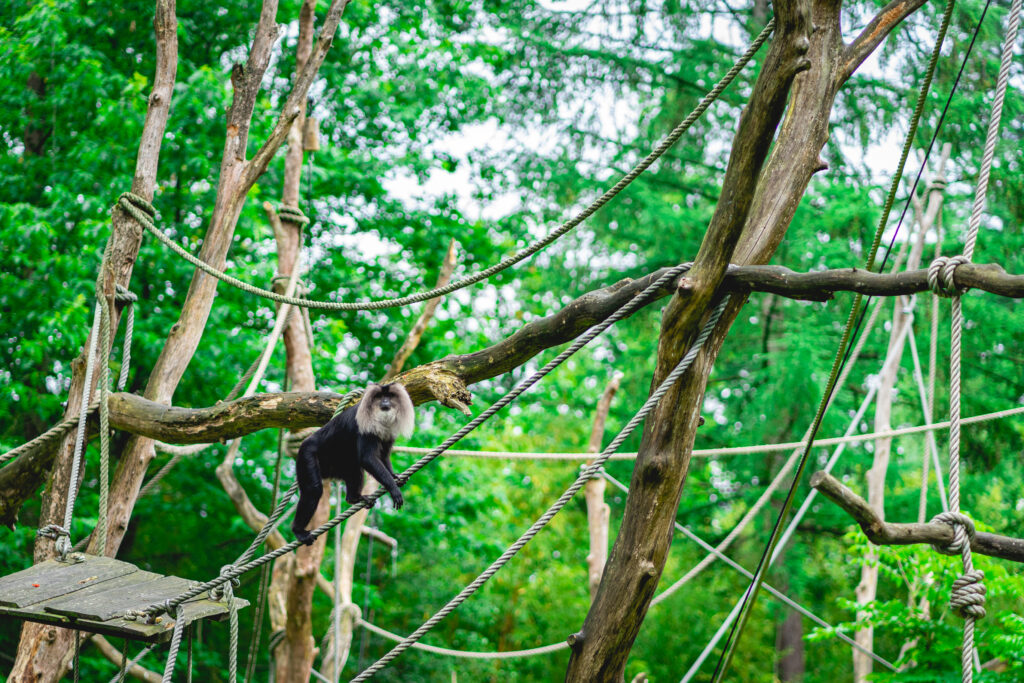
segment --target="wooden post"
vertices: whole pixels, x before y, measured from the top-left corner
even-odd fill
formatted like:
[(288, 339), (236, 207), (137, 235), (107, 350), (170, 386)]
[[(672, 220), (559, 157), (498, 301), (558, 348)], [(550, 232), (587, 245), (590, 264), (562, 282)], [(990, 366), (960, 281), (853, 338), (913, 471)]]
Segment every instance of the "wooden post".
[[(606, 486), (605, 479), (599, 476), (588, 481), (584, 489), (587, 511), (590, 549), (587, 557), (589, 586), (591, 600), (596, 595), (607, 559), (609, 531), (610, 508), (604, 501), (604, 493)], [(596, 454), (600, 452), (607, 418), (612, 400), (620, 385), (622, 373), (615, 373), (605, 389), (596, 409), (593, 425), (587, 451)], [(587, 460), (587, 466), (593, 461)]]

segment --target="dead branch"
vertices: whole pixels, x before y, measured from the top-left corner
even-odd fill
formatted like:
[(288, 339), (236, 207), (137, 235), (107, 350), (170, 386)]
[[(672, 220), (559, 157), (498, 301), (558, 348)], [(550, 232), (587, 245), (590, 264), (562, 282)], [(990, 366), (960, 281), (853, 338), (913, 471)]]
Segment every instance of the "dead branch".
[[(113, 645), (102, 635), (96, 634), (91, 637), (92, 641), (106, 658), (120, 669), (124, 662), (124, 658), (119, 650)], [(137, 679), (149, 683), (161, 683), (162, 679), (161, 675), (155, 672), (145, 668), (138, 664), (133, 664), (128, 670), (128, 674)]]
[[(822, 470), (811, 476), (810, 485), (834, 502), (856, 521), (870, 541), (876, 545), (896, 545), (929, 544), (945, 547), (953, 541), (953, 527), (943, 523), (891, 523), (881, 520), (867, 502), (831, 475)], [(977, 532), (972, 545), (972, 550), (980, 554), (1024, 563), (1024, 540), (985, 532)]]

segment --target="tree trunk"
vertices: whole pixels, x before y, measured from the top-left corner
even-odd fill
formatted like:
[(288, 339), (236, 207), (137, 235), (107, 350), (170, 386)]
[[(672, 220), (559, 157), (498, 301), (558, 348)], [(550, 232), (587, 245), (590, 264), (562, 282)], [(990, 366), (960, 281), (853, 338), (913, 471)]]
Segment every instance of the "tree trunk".
[[(631, 483), (623, 521), (598, 591), (580, 633), (575, 637), (566, 679), (570, 681), (621, 681), (627, 658), (663, 570), (696, 429), (705, 381), (729, 323), (720, 326), (688, 372), (666, 395), (647, 420)], [(725, 175), (721, 197), (693, 266), (665, 310), (652, 389), (657, 387), (691, 345), (711, 305), (751, 208), (758, 179), (796, 74), (810, 66), (806, 56), (811, 19), (797, 3), (777, 3), (777, 30), (750, 99), (742, 114)], [(733, 303), (726, 315), (735, 316), (743, 301)]]
[[(902, 357), (907, 337), (903, 332), (904, 328), (912, 324), (913, 316), (910, 297), (895, 297), (893, 304), (893, 317), (886, 361), (878, 380), (879, 384), (876, 398), (875, 431), (890, 431), (893, 394), (900, 363), (888, 360)], [(934, 185), (927, 193), (927, 208), (923, 210), (922, 202), (917, 202), (917, 234), (907, 237), (913, 241), (906, 265), (906, 271), (917, 269), (921, 262), (926, 234), (933, 228), (941, 209), (943, 194), (941, 186)], [(875, 439), (872, 466), (867, 474), (868, 502), (881, 520), (885, 520), (884, 503), (886, 474), (891, 455), (891, 436)], [(873, 548), (869, 547), (855, 593), (857, 604), (864, 605), (873, 602), (877, 595), (878, 571), (877, 558)], [(864, 683), (872, 672), (874, 660), (861, 650), (853, 649), (853, 670), (855, 683)], [(869, 651), (873, 650), (873, 627), (868, 626), (857, 631), (854, 637), (856, 642)], [(949, 149), (945, 147), (939, 162), (938, 177), (942, 178)], [(866, 619), (867, 613), (858, 611), (858, 620)]]
[[(178, 59), (176, 7), (175, 0), (158, 0), (155, 11), (156, 69), (136, 161), (131, 191), (149, 202), (153, 199), (161, 146), (168, 119)], [(26, 622), (23, 626), (15, 662), (8, 680), (14, 682), (54, 681), (60, 678), (70, 662), (73, 634), (70, 630)], [(113, 341), (120, 317), (120, 308), (112, 304), (116, 285), (129, 286), (133, 267), (141, 244), (142, 228), (124, 211), (118, 208), (113, 211), (107, 270), (102, 274), (102, 292), (110, 304), (110, 328)], [(81, 468), (79, 480), (73, 483), (70, 478), (74, 447), (74, 429), (60, 441), (40, 513), (40, 527), (53, 523), (62, 524), (69, 489), (79, 485), (85, 468)], [(77, 415), (82, 405), (87, 350), (72, 362), (72, 378), (64, 417)], [(55, 557), (54, 541), (44, 537), (37, 537), (34, 553), (35, 563)], [(88, 392), (95, 391), (100, 372), (95, 372)], [(97, 358), (104, 351), (97, 346)], [(90, 348), (87, 340), (83, 349)]]
[(786, 617), (779, 625), (777, 632), (776, 650), (778, 657), (777, 668), (778, 680), (782, 683), (797, 683), (802, 680), (805, 672), (805, 658), (803, 638), (802, 617), (797, 611), (789, 609), (786, 613)]
[[(610, 511), (608, 504), (604, 502), (605, 480), (601, 477), (595, 477), (586, 483), (584, 491), (586, 503), (589, 535), (588, 572), (588, 581), (591, 600), (596, 596), (607, 559), (609, 531)], [(607, 418), (612, 400), (619, 387), (622, 375), (617, 372), (609, 382), (596, 408), (593, 426), (587, 451), (595, 454), (600, 452)]]
[[(723, 185), (721, 198), (694, 266), (665, 310), (653, 387), (668, 373), (694, 338), (730, 255), (738, 265), (765, 263), (778, 246), (813, 173), (827, 168), (818, 156), (828, 137), (828, 118), (837, 91), (859, 65), (901, 21), (924, 2), (894, 2), (883, 10), (849, 45), (842, 40), (839, 3), (820, 1), (776, 4), (777, 32), (740, 124)], [(744, 303), (734, 298), (694, 364), (646, 422), (623, 521), (598, 593), (574, 644), (566, 678), (570, 681), (622, 681), (625, 663), (663, 568), (698, 422), (699, 408), (709, 370), (727, 331)], [(759, 175), (760, 164), (791, 81), (793, 85), (787, 113), (769, 160)], [(795, 75), (810, 64), (809, 71)], [(803, 57), (809, 39), (810, 49)]]

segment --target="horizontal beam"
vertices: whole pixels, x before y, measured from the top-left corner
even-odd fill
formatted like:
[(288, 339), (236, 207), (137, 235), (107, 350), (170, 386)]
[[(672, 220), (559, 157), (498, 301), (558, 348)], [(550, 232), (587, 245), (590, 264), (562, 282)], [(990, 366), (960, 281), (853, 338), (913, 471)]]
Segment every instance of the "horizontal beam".
[[(908, 295), (929, 290), (926, 269), (893, 273), (876, 273), (856, 268), (848, 268), (802, 273), (780, 266), (730, 266), (723, 288), (729, 291), (755, 291), (772, 293), (789, 298), (819, 301), (829, 300), (836, 292), (847, 291), (872, 296)], [(1024, 276), (1009, 274), (999, 265), (967, 263), (955, 268), (954, 281), (959, 287), (978, 289), (994, 294), (1014, 298), (1024, 298)], [(690, 285), (684, 275), (679, 284), (680, 289), (687, 289)]]
[[(946, 548), (953, 540), (953, 527), (944, 523), (891, 523), (881, 520), (867, 502), (831, 475), (821, 470), (812, 475), (810, 485), (834, 502), (856, 521), (870, 541), (876, 545), (896, 545), (929, 544)], [(1024, 540), (985, 532), (977, 532), (972, 544), (972, 551), (980, 554), (1024, 563)]]

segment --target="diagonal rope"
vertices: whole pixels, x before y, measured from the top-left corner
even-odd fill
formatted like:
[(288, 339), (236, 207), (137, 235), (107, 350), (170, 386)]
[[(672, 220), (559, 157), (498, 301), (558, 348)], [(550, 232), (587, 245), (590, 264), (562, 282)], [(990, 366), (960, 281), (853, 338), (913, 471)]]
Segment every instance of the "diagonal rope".
[(591, 464), (583, 468), (581, 473), (552, 506), (493, 563), (434, 615), (390, 651), (353, 679), (351, 683), (360, 683), (385, 667), (473, 594), (517, 554), (519, 550), (532, 540), (590, 479), (599, 475), (601, 468), (608, 458), (638, 427), (683, 374), (689, 369), (717, 324), (729, 300), (727, 295), (713, 311), (692, 345), (676, 366), (648, 398), (640, 409), (601, 453), (595, 457)]
[[(522, 381), (488, 408), (395, 478), (400, 487), (412, 476), (539, 381), (612, 325), (649, 303), (662, 287), (689, 269), (692, 265), (688, 263), (671, 268), (644, 290), (603, 321), (591, 328), (540, 369)], [(295, 540), (242, 565), (241, 560), (215, 578), (196, 586), (169, 600), (151, 605), (143, 611), (151, 617), (164, 612), (170, 612), (185, 601), (197, 596), (293, 550), (301, 545), (300, 541)], [(386, 492), (382, 486), (374, 492), (310, 532), (315, 539), (360, 510), (372, 504)], [(292, 494), (297, 490), (297, 484), (293, 484), (283, 498), (260, 534), (265, 537), (286, 507)], [(247, 556), (260, 544), (255, 540), (243, 556)], [(257, 540), (262, 541), (259, 534)]]
[(672, 130), (662, 142), (630, 171), (582, 211), (563, 223), (549, 234), (496, 264), (474, 274), (451, 282), (445, 286), (398, 298), (352, 302), (321, 301), (280, 295), (270, 290), (257, 287), (233, 277), (198, 258), (183, 248), (160, 230), (147, 213), (153, 206), (131, 193), (124, 193), (119, 199), (119, 206), (137, 220), (139, 224), (179, 256), (206, 273), (245, 292), (279, 302), (306, 308), (337, 311), (376, 310), (402, 306), (427, 300), (453, 292), (486, 279), (532, 256), (578, 226), (611, 201), (672, 147), (723, 92), (756, 54), (774, 30), (774, 17), (726, 74), (708, 93), (688, 116)]

